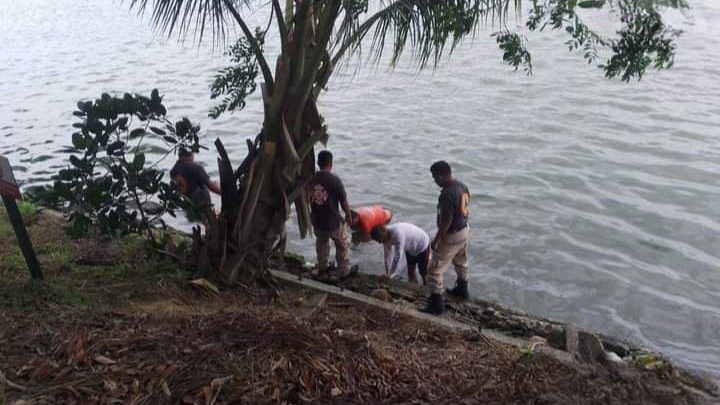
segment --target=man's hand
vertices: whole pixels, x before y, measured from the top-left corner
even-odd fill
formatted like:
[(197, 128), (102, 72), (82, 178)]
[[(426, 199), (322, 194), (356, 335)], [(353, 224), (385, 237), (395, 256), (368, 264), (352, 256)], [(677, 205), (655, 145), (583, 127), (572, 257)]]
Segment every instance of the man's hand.
[(354, 219), (351, 211), (348, 209), (349, 210), (345, 210), (345, 222), (346, 222), (348, 226), (352, 227), (355, 223), (357, 219), (356, 217), (354, 221)]
[(451, 223), (450, 221), (443, 221), (439, 226), (434, 238), (431, 244), (431, 249), (436, 250), (438, 246), (443, 240), (447, 234)]
[(342, 211), (343, 210), (345, 214), (345, 222), (350, 226), (354, 225), (353, 224), (353, 218), (350, 207), (349, 203), (345, 200), (341, 202)]
[(436, 249), (437, 251), (438, 246), (440, 243), (442, 239), (441, 237), (437, 236), (435, 236), (431, 243), (431, 250), (435, 251)]
[(207, 185), (209, 190), (219, 195), (221, 195), (221, 189), (218, 183), (213, 181), (209, 181)]

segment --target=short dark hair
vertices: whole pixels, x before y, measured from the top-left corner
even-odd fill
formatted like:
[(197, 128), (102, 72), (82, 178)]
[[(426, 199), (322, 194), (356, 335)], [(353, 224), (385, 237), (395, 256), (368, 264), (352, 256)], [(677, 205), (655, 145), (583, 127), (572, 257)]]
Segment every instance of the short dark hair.
[(333, 161), (333, 156), (331, 152), (326, 150), (322, 150), (324, 151), (319, 152), (317, 160), (318, 167), (322, 169), (327, 167), (331, 165)]
[(431, 165), (430, 170), (433, 175), (436, 176), (436, 175), (443, 176), (451, 175), (452, 173), (450, 165), (445, 161), (440, 160), (442, 161), (437, 161)]
[(193, 151), (190, 149), (186, 149), (188, 148), (181, 147), (178, 151), (178, 156), (181, 158), (185, 158), (189, 157), (193, 155)]
[(371, 238), (372, 239), (379, 242), (383, 241), (383, 240), (387, 233), (387, 231), (386, 227), (382, 225), (378, 225), (378, 226), (373, 227), (370, 234)]

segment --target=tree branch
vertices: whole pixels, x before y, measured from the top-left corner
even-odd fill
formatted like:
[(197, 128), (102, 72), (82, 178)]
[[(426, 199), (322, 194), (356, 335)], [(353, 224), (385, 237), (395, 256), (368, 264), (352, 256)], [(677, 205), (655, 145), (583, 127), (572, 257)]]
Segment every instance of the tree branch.
[(293, 8), (294, 10), (293, 4), (294, 0), (286, 0), (285, 11), (286, 25), (288, 28), (288, 30), (291, 30), (293, 21), (292, 21), (294, 13)]
[(0, 382), (1, 384), (18, 391), (23, 392), (27, 391), (27, 388), (21, 385), (15, 383), (6, 378), (2, 371), (0, 371)]
[(297, 86), (302, 78), (305, 62), (305, 56), (307, 40), (306, 32), (309, 25), (313, 23), (310, 21), (312, 2), (299, 2), (296, 6), (296, 18), (293, 35), (294, 53), (290, 58), (293, 62), (291, 67), (292, 71), (290, 82), (291, 92), (297, 91)]
[(289, 47), (288, 42), (289, 42), (288, 33), (288, 28), (284, 18), (283, 12), (278, 0), (272, 0), (272, 4), (274, 9), (278, 26), (279, 35), (280, 35), (282, 54), (287, 55), (289, 51)]
[(262, 49), (254, 35), (238, 12), (235, 8), (230, 0), (223, 0), (226, 6), (236, 21), (240, 26), (244, 34), (248, 40), (254, 51), (262, 72), (265, 81), (269, 88), (272, 89), (274, 82), (272, 73), (262, 51)]
[[(299, 111), (303, 111), (313, 87), (314, 82), (327, 47), (332, 33), (335, 21), (339, 13), (341, 2), (340, 0), (333, 0), (331, 4), (327, 6), (325, 12), (321, 17), (317, 32), (318, 33), (314, 51), (311, 57), (310, 64), (306, 69), (300, 84)], [(299, 123), (298, 121), (302, 114), (299, 114), (294, 125), (294, 130), (297, 131)]]

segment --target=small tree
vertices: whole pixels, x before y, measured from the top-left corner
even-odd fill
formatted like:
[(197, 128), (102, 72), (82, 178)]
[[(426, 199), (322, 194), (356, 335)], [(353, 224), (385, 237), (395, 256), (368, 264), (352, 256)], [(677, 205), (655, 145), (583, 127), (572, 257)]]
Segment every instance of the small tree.
[[(157, 226), (164, 227), (163, 214), (175, 215), (175, 210), (189, 206), (175, 186), (163, 180), (164, 172), (157, 167), (158, 163), (181, 146), (196, 151), (200, 148), (198, 135), (200, 127), (193, 125), (186, 117), (174, 124), (166, 118), (166, 111), (158, 91), (154, 89), (149, 97), (127, 94), (122, 97), (115, 97), (105, 94), (95, 101), (78, 102), (78, 110), (73, 113), (82, 120), (72, 125), (79, 130), (72, 135), (72, 146), (76, 153), (70, 156), (70, 167), (61, 170), (54, 179), (53, 190), (60, 200), (67, 202), (70, 224), (68, 230), (71, 235), (77, 237), (86, 235), (91, 226), (95, 226), (103, 233), (114, 235), (124, 235), (130, 233), (143, 233), (154, 248), (161, 245), (154, 232)], [(146, 151), (151, 147), (165, 151), (161, 158), (153, 162), (148, 161)], [(164, 144), (167, 148), (160, 148), (157, 144)]]
[[(503, 26), (508, 16), (520, 10), (520, 0), (295, 0), (260, 2), (248, 0), (130, 0), (130, 6), (142, 12), (150, 7), (153, 25), (166, 32), (184, 34), (196, 29), (201, 37), (209, 31), (217, 38), (227, 38), (231, 21), (242, 31), (242, 37), (230, 51), (237, 65), (222, 72), (212, 89), (213, 97), (227, 96), (211, 116), (243, 108), (245, 97), (255, 89), (256, 77), (260, 73), (264, 117), (260, 133), (253, 141), (248, 140), (248, 154), (237, 169), (232, 167), (222, 145), (218, 142), (223, 205), (219, 221), (212, 226), (202, 263), (228, 283), (234, 283), (240, 277), (252, 278), (261, 273), (273, 253), (284, 250), (284, 227), (294, 204), (302, 237), (311, 232), (311, 219), (304, 187), (314, 173), (314, 144), (328, 140), (328, 128), (318, 110), (317, 101), (338, 65), (369, 45), (368, 55), (378, 61), (390, 49), (390, 64), (396, 64), (407, 47), (412, 47), (412, 58), (420, 68), (436, 64), (463, 39), (476, 33), (479, 27), (489, 22)], [(571, 49), (582, 49), (589, 62), (595, 61), (603, 48), (613, 53), (601, 66), (607, 77), (619, 77), (626, 81), (641, 77), (648, 67), (667, 68), (673, 64), (676, 32), (665, 25), (658, 10), (664, 7), (685, 7), (683, 0), (533, 0), (527, 25), (530, 30), (564, 29), (570, 37), (568, 44)], [(506, 62), (531, 72), (532, 66), (525, 39), (508, 29), (503, 29), (495, 35)], [(264, 35), (250, 29), (244, 16), (257, 14), (266, 11), (280, 42), (280, 53), (273, 67), (263, 49)], [(621, 27), (614, 38), (603, 37), (584, 24), (579, 11), (608, 9), (620, 19)]]

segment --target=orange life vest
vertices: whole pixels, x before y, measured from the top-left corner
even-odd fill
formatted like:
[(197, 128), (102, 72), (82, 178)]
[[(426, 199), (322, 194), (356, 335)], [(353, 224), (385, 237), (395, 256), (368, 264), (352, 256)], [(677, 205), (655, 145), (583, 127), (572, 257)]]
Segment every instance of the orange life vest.
[(392, 212), (380, 205), (373, 206), (355, 208), (352, 213), (356, 219), (352, 229), (360, 231), (364, 240), (369, 239), (370, 233), (375, 226), (384, 225), (390, 222), (392, 218)]

